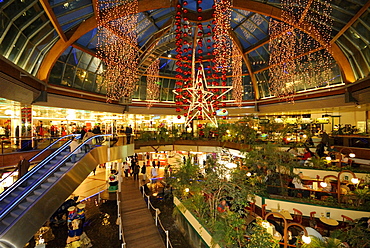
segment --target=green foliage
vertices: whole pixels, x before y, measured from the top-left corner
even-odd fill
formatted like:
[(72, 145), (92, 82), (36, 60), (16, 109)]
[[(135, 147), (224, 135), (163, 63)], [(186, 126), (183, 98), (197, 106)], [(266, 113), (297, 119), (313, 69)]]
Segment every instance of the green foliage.
[[(174, 194), (179, 197), (186, 208), (193, 213), (206, 228), (211, 231), (216, 240), (226, 247), (246, 247), (247, 238), (245, 240), (246, 229), (244, 216), (247, 214), (244, 209), (248, 204), (248, 198), (252, 199), (257, 191), (257, 186), (250, 183), (245, 171), (238, 168), (231, 171), (223, 165), (217, 163), (212, 159), (208, 159), (203, 175), (198, 165), (192, 165), (189, 160), (178, 169), (172, 173), (172, 178), (168, 178), (169, 182), (175, 190)], [(231, 205), (230, 209), (225, 212), (221, 213), (217, 211), (217, 207), (222, 199), (228, 199)], [(189, 192), (184, 191), (188, 188)]]
[(326, 168), (328, 164), (326, 160), (327, 159), (321, 158), (320, 157), (316, 155), (311, 158), (311, 162), (314, 168), (324, 169)]
[(370, 247), (370, 239), (369, 230), (363, 226), (362, 227), (361, 223), (357, 223), (351, 228), (347, 229), (338, 231), (338, 235), (341, 239), (343, 241), (347, 242), (350, 246), (351, 247), (362, 248), (366, 248)]
[(273, 238), (271, 234), (267, 233), (266, 229), (262, 225), (262, 220), (258, 219), (257, 218), (257, 222), (253, 224), (251, 228), (247, 230), (249, 238), (250, 239), (246, 246), (246, 248), (278, 248), (279, 246), (278, 241)]
[(370, 190), (368, 188), (360, 189), (358, 188), (353, 192), (357, 199), (355, 203), (356, 208), (357, 207), (363, 204), (366, 200), (370, 200)]
[(285, 180), (282, 175), (293, 175), (293, 170), (297, 164), (297, 162), (293, 160), (291, 154), (282, 150), (276, 145), (269, 143), (260, 146), (256, 147), (246, 154), (246, 158), (243, 160), (244, 164), (257, 174), (256, 176), (261, 184), (265, 184), (264, 181), (267, 175), (271, 177), (276, 178), (275, 182), (278, 182), (284, 194), (286, 193), (284, 190), (287, 185), (285, 185)]
[(321, 240), (315, 237), (311, 236), (311, 243), (309, 244), (304, 244), (303, 243), (302, 248), (338, 248), (343, 247), (342, 245), (342, 241), (338, 240), (340, 239), (332, 238), (328, 238), (324, 241)]

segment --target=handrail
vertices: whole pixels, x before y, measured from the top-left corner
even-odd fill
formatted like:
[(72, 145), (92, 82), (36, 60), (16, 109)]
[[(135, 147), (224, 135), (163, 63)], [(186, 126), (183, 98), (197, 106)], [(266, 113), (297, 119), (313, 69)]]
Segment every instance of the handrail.
[(59, 138), (55, 141), (43, 149), (38, 153), (36, 155), (29, 159), (30, 163), (32, 161), (43, 153), (47, 150), (51, 148), (53, 146), (58, 142), (63, 139), (74, 136), (80, 136), (80, 134), (70, 134)]
[(150, 196), (145, 194), (144, 186), (143, 185), (139, 185), (139, 190), (142, 190), (143, 194), (143, 198), (147, 198), (148, 205), (148, 209), (150, 209), (150, 206), (155, 212), (155, 224), (157, 227), (159, 222), (160, 226), (166, 235), (166, 248), (170, 248), (169, 247), (173, 248), (173, 247), (169, 239), (169, 231), (165, 229), (160, 219), (159, 214), (159, 209), (154, 207), (152, 204), (150, 200)]
[[(72, 154), (72, 152), (71, 152), (63, 158), (52, 168), (38, 180), (26, 190), (21, 195), (21, 196), (11, 203), (10, 202), (11, 205), (4, 210), (0, 215), (0, 220), (4, 218), (18, 203), (22, 201), (31, 193), (53, 174), (61, 165), (63, 165)], [(111, 136), (111, 134), (106, 134), (108, 135), (97, 135), (90, 137), (80, 144), (76, 149), (78, 148), (79, 149), (84, 145), (93, 139), (97, 137), (107, 136)], [(7, 196), (10, 192), (10, 189), (9, 192), (7, 189)], [(67, 141), (64, 145), (68, 143)], [(26, 174), (27, 175), (30, 171)]]
[(0, 184), (4, 181), (10, 176), (14, 174), (12, 173), (16, 173), (14, 172), (18, 170), (13, 170), (12, 172), (7, 175), (7, 176), (0, 180)]
[(56, 150), (40, 163), (29, 171), (22, 177), (19, 179), (14, 183), (5, 191), (0, 194), (0, 201), (1, 201), (7, 196), (12, 193), (12, 191), (27, 180), (34, 174), (43, 166), (47, 163), (58, 154), (68, 146), (71, 141), (68, 141)]

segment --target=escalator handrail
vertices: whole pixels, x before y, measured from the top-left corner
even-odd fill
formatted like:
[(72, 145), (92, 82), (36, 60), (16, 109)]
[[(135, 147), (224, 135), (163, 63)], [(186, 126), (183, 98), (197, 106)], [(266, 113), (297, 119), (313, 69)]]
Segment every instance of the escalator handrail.
[(13, 175), (13, 172), (14, 174), (17, 170), (18, 169), (11, 171), (9, 174), (2, 179), (0, 180), (0, 184), (4, 183), (2, 182), (5, 181), (9, 176)]
[(79, 134), (70, 134), (59, 138), (55, 141), (43, 149), (38, 153), (28, 160), (31, 162), (46, 151), (56, 144), (58, 142), (62, 140), (63, 139), (75, 136), (76, 137), (81, 135)]
[(20, 178), (14, 183), (5, 191), (0, 194), (0, 201), (1, 201), (15, 190), (20, 185), (30, 178), (33, 175), (42, 167), (52, 159), (56, 156), (63, 150), (67, 148), (72, 141), (73, 140), (69, 140), (51, 154), (41, 162), (29, 171), (23, 176)]
[[(66, 155), (52, 168), (38, 180), (23, 192), (20, 197), (18, 197), (15, 201), (11, 202), (8, 206), (4, 211), (0, 213), (0, 220), (2, 220), (10, 211), (16, 207), (18, 203), (22, 201), (31, 193), (45, 181), (62, 165), (68, 160), (73, 153), (73, 151)], [(112, 136), (112, 134), (107, 134), (103, 135), (97, 135), (90, 137), (81, 143), (76, 149), (80, 149), (81, 148), (86, 144), (93, 139), (97, 137)]]

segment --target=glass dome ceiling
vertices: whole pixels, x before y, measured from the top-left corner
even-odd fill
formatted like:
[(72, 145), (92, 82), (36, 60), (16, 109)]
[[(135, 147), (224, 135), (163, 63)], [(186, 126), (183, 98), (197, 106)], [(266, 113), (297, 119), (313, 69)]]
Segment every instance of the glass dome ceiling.
[[(0, 4), (0, 54), (18, 66), (50, 84), (101, 94), (107, 94), (102, 75), (106, 65), (96, 56), (98, 40), (93, 0), (44, 0), (36, 1), (14, 0), (2, 0)], [(231, 34), (237, 41), (243, 53), (242, 81), (243, 85), (243, 101), (251, 101), (272, 96), (269, 90), (269, 24), (272, 19), (279, 19), (280, 1), (250, 1), (234, 0), (231, 16)], [(174, 17), (176, 10), (170, 0), (141, 0), (139, 4), (139, 9), (137, 30), (138, 36), (140, 79), (137, 83), (133, 99), (146, 100), (146, 61), (154, 55), (160, 59), (160, 101), (173, 103), (176, 78)], [(370, 28), (369, 0), (332, 0), (332, 27), (331, 42), (333, 46), (333, 69), (330, 86), (346, 83), (351, 83), (369, 76), (370, 60), (369, 44)], [(213, 1), (202, 1), (203, 14), (211, 16)], [(305, 83), (299, 90), (308, 90), (329, 86), (318, 81), (314, 86)], [(196, 12), (197, 5), (195, 0), (188, 0), (187, 10)], [(213, 25), (211, 19), (201, 23), (206, 34), (209, 25)], [(211, 52), (204, 43), (203, 49), (204, 57)], [(319, 25), (318, 20), (312, 20), (312, 27)], [(146, 49), (156, 43), (156, 49)], [(231, 95), (227, 95), (227, 100), (232, 100)], [(210, 42), (213, 43), (213, 37), (209, 36)], [(232, 77), (228, 77), (228, 85)]]

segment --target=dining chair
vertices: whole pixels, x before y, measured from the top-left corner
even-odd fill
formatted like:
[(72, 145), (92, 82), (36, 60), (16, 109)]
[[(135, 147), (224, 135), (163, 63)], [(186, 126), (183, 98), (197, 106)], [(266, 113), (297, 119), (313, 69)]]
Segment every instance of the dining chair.
[(262, 213), (261, 211), (261, 217), (264, 219), (267, 212), (266, 213), (266, 208), (267, 204), (263, 204), (261, 208)]
[(343, 218), (341, 223), (340, 224), (340, 228), (344, 228), (350, 226), (348, 225), (354, 223), (354, 220), (351, 218), (347, 216), (343, 215), (340, 216)]
[(311, 221), (315, 220), (315, 218), (316, 212), (314, 211), (312, 212), (310, 212), (310, 219)]
[(254, 213), (255, 213), (255, 202), (249, 202), (249, 206), (247, 206), (247, 211), (248, 209), (251, 214)]
[(302, 224), (302, 219), (303, 215), (301, 211), (297, 209), (293, 208), (293, 221), (297, 223)]

